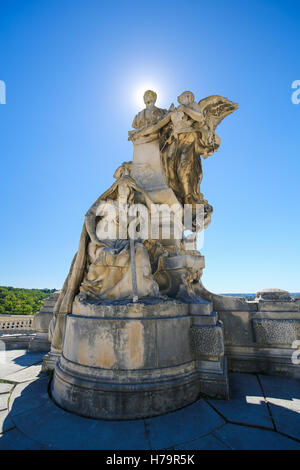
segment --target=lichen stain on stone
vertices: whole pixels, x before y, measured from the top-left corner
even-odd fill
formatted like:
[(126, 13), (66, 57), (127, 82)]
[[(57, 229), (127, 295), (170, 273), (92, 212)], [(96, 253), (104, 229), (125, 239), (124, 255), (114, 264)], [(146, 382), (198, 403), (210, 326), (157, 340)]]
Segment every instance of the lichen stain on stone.
[(100, 367), (106, 369), (111, 369), (114, 365), (116, 361), (114, 350), (114, 344), (112, 335), (106, 335), (104, 334), (95, 338), (94, 351), (96, 352), (94, 360), (93, 366)]
[(126, 331), (128, 339), (126, 355), (128, 368), (133, 369), (137, 369), (143, 366), (144, 360), (144, 342), (143, 327), (140, 321), (130, 321), (126, 326)]
[(88, 351), (89, 353), (89, 343), (88, 338), (84, 338), (79, 342), (78, 349), (78, 363), (84, 365), (90, 365), (89, 356)]

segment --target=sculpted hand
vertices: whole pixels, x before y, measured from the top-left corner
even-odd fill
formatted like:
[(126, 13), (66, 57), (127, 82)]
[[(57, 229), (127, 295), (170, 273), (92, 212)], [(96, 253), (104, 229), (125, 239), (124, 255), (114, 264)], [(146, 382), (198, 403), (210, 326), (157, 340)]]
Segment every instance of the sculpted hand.
[(103, 244), (102, 243), (99, 239), (98, 239), (96, 235), (93, 235), (91, 238), (92, 243), (93, 243), (98, 246)]
[(85, 300), (87, 300), (87, 295), (83, 293), (81, 293), (77, 295), (77, 299), (80, 303), (81, 302)]

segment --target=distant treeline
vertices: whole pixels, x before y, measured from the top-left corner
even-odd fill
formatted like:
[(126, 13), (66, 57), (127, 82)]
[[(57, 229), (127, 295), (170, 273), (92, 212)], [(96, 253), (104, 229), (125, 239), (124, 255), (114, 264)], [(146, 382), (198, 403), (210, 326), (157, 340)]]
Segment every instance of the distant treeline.
[(55, 292), (55, 289), (29, 289), (9, 287), (0, 286), (0, 314), (25, 314), (29, 315), (37, 313), (42, 305), (45, 298), (49, 297), (51, 293)]

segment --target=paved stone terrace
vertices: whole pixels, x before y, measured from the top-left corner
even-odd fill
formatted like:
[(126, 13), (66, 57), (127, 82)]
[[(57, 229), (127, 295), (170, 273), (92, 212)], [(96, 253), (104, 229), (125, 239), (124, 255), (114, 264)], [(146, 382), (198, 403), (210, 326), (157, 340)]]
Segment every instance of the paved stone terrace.
[(2, 353), (0, 360), (0, 449), (88, 449), (125, 450), (142, 449), (163, 450), (167, 449), (192, 450), (212, 449), (216, 450), (239, 449), (300, 449), (300, 381), (287, 378), (245, 374), (231, 374), (231, 401), (226, 401), (201, 399), (195, 403), (180, 410), (154, 418), (131, 421), (109, 421), (89, 419), (74, 415), (59, 408), (50, 399), (48, 393), (48, 377), (40, 373), (43, 353), (29, 353), (24, 350), (12, 350)]

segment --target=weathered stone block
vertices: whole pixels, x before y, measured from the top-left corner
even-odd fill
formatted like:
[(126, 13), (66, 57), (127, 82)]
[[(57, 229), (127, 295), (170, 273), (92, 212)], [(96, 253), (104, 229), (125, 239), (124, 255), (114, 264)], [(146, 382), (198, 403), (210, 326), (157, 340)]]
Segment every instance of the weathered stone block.
[(292, 319), (265, 319), (252, 319), (255, 338), (256, 343), (263, 345), (282, 345), (291, 346), (294, 340), (300, 339), (300, 320)]
[(257, 303), (258, 307), (258, 311), (269, 312), (283, 312), (281, 313), (288, 312), (299, 312), (299, 316), (300, 314), (300, 306), (298, 302), (292, 301), (272, 301), (262, 300)]
[(193, 354), (196, 359), (206, 356), (212, 357), (216, 358), (224, 354), (224, 343), (222, 327), (221, 327), (220, 323), (215, 326), (193, 326), (191, 329), (191, 345)]
[(230, 371), (245, 373), (260, 373), (272, 375), (283, 375), (300, 379), (300, 370), (299, 365), (293, 364), (292, 359), (292, 355), (295, 350), (291, 348), (280, 346), (267, 347), (266, 345), (257, 345), (253, 347), (226, 347), (226, 356), (228, 359), (228, 366)]
[(210, 299), (213, 304), (213, 310), (218, 312), (221, 311), (235, 311), (239, 312), (244, 311), (257, 311), (257, 303), (253, 302), (248, 302), (245, 298), (241, 298), (226, 296), (221, 296), (212, 294)]
[(30, 341), (29, 346), (29, 350), (35, 351), (39, 351), (48, 352), (51, 346), (48, 337), (48, 331), (50, 323), (53, 317), (53, 313), (54, 307), (59, 295), (59, 290), (50, 295), (50, 297), (45, 300), (39, 312), (35, 314), (33, 322), (33, 328), (36, 332), (35, 337)]
[(212, 313), (213, 309), (212, 302), (204, 300), (205, 299), (201, 299), (200, 298), (199, 303), (194, 303), (189, 304), (189, 313), (193, 315), (209, 315)]
[(192, 315), (192, 326), (214, 326), (217, 324), (218, 318), (216, 312), (213, 312), (209, 315)]
[[(53, 398), (60, 405), (70, 411), (92, 417), (114, 419), (132, 419), (155, 415), (170, 411), (192, 402), (202, 393), (215, 397), (219, 396), (227, 397), (227, 376), (221, 366), (224, 350), (221, 324), (191, 328), (193, 317), (188, 314), (188, 305), (175, 302), (162, 302), (154, 305), (138, 304), (117, 305), (89, 304), (85, 302), (75, 303), (72, 315), (67, 316), (65, 340), (62, 355), (56, 365), (52, 387)], [(197, 350), (202, 359), (205, 358), (205, 366), (197, 361), (191, 345), (191, 333), (195, 329), (195, 343), (200, 342)]]
[(253, 334), (251, 326), (252, 311), (219, 311), (218, 315), (223, 324), (224, 331), (225, 345), (236, 346), (245, 346), (253, 343)]
[(281, 289), (274, 288), (270, 288), (268, 289), (264, 289), (256, 293), (256, 297), (258, 300), (275, 301), (289, 301), (291, 300), (291, 296), (289, 292)]

